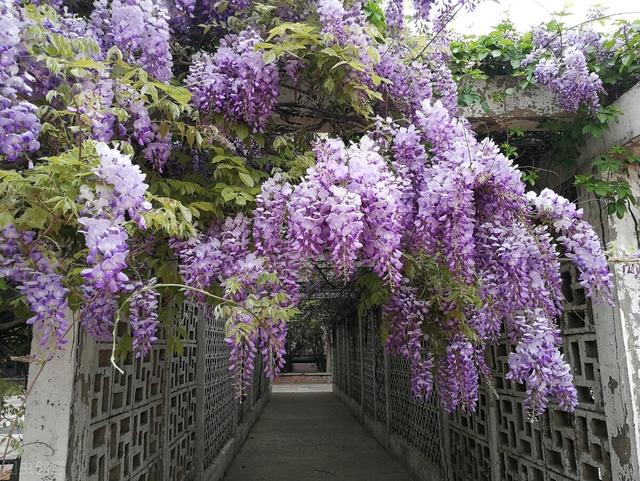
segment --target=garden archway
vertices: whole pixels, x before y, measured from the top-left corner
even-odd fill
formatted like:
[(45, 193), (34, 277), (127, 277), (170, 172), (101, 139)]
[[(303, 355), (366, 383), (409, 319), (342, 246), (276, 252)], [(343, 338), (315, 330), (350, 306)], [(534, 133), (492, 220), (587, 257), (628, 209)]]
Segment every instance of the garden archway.
[[(410, 21), (400, 0), (275, 2), (163, 0), (0, 1), (0, 84), (0, 328), (19, 326), (18, 344), (33, 333), (31, 356), (12, 357), (30, 365), (20, 480), (179, 481), (222, 479), (269, 399), (272, 381), (284, 367), (287, 324), (313, 295), (325, 298), (333, 361), (333, 392), (385, 448), (403, 462), (417, 479), (516, 481), (636, 480), (640, 474), (640, 267), (638, 213), (640, 146), (640, 23), (613, 23), (609, 32), (596, 32), (587, 22), (567, 27), (555, 21), (520, 35), (508, 21), (480, 38), (459, 39), (446, 28), (461, 10), (474, 10), (477, 0), (416, 1)], [(21, 423), (17, 416), (10, 423), (10, 439)], [(16, 446), (7, 441), (3, 457)]]

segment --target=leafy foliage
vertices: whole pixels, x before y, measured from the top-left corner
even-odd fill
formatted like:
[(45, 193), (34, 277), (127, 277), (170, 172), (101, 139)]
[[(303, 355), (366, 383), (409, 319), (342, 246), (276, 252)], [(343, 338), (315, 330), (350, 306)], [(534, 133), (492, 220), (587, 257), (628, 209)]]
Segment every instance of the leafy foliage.
[[(388, 349), (411, 360), (413, 392), (420, 400), (429, 398), (435, 382), (446, 409), (474, 409), (479, 379), (488, 372), (481, 350), (494, 342), (504, 318), (519, 355), (512, 357), (514, 377), (530, 385), (531, 410), (537, 415), (553, 399), (570, 411), (577, 401), (554, 335), (558, 308), (557, 244), (547, 231), (554, 228), (583, 272), (582, 283), (589, 293), (607, 292), (610, 280), (596, 235), (570, 203), (549, 193), (526, 196), (524, 181), (535, 182), (536, 169), (518, 171), (512, 164), (531, 135), (509, 128), (499, 150), (490, 139), (478, 139), (458, 114), (458, 107), (487, 102), (474, 89), (474, 81), (497, 75), (513, 75), (518, 84), (495, 95), (498, 102), (540, 81), (542, 60), (560, 62), (547, 84), (559, 92), (557, 78), (590, 78), (597, 73), (614, 97), (638, 77), (634, 49), (639, 40), (637, 24), (625, 24), (601, 47), (612, 55), (600, 58), (586, 46), (576, 57), (586, 61), (583, 69), (573, 68), (551, 42), (565, 31), (558, 24), (546, 27), (550, 47), (540, 44), (540, 34), (516, 34), (507, 22), (483, 38), (451, 42), (444, 27), (458, 9), (478, 2), (417, 2), (421, 33), (402, 31), (385, 18), (380, 1), (346, 4), (338, 1), (201, 2), (186, 15), (154, 2), (114, 1), (65, 8), (28, 3), (0, 3), (0, 20), (7, 24), (0, 79), (16, 88), (0, 99), (0, 230), (0, 273), (16, 315), (40, 329), (55, 330), (57, 344), (63, 344), (68, 326), (59, 323), (68, 304), (91, 334), (114, 343), (115, 360), (130, 351), (145, 357), (161, 326), (170, 323), (177, 304), (187, 297), (216, 304), (216, 312), (227, 320), (227, 340), (238, 396), (242, 397), (251, 381), (255, 356), (262, 355), (267, 376), (275, 376), (283, 368), (287, 322), (296, 317), (303, 293), (328, 284), (351, 285), (359, 294), (358, 315), (383, 307), (388, 317)], [(638, 159), (617, 149), (595, 162), (593, 175), (576, 178), (579, 183), (606, 200), (611, 212), (620, 216), (635, 199), (618, 175)], [(572, 160), (585, 137), (600, 135), (620, 114), (606, 105), (598, 110), (580, 108), (573, 123), (548, 122), (556, 154)], [(537, 359), (531, 351), (540, 336), (554, 340), (547, 347), (549, 356)], [(529, 375), (538, 368), (551, 374), (540, 384)], [(129, 316), (129, 331), (118, 337), (122, 316)], [(180, 353), (180, 329), (168, 346)], [(334, 268), (333, 282), (318, 266)]]
[[(466, 106), (479, 103), (488, 109), (486, 99), (474, 89), (474, 80), (483, 80), (493, 77), (508, 76), (516, 79), (515, 85), (495, 94), (493, 100), (500, 102), (522, 90), (528, 89), (536, 85), (535, 70), (536, 64), (528, 60), (535, 52), (534, 33), (518, 33), (510, 22), (503, 22), (487, 35), (455, 41), (451, 43), (452, 70), (460, 85), (460, 104)], [(640, 21), (614, 21), (609, 32), (601, 36), (590, 29), (594, 22), (604, 23), (610, 18), (604, 14), (582, 24), (568, 27), (555, 21), (540, 27), (546, 36), (539, 40), (544, 48), (564, 39), (585, 38), (584, 42), (589, 42), (587, 61), (589, 71), (598, 75), (606, 90), (606, 101), (611, 102), (640, 79), (640, 57)], [(540, 126), (544, 132), (550, 132), (551, 136), (543, 140), (551, 147), (547, 154), (553, 163), (576, 169), (581, 147), (590, 139), (600, 139), (607, 128), (618, 121), (620, 113), (610, 105), (605, 105), (595, 111), (580, 109), (572, 121), (550, 120), (544, 121)], [(628, 181), (613, 177), (609, 171), (602, 171), (596, 160), (592, 166), (593, 174), (576, 173), (575, 184), (584, 187), (606, 201), (611, 215), (624, 216), (630, 204), (635, 204)], [(530, 139), (535, 139), (536, 133), (529, 133), (519, 141), (502, 143), (503, 152), (510, 157), (519, 157), (525, 147), (518, 149), (518, 144), (530, 143)], [(635, 162), (632, 156), (618, 156), (619, 170), (624, 170)], [(526, 179), (534, 184), (537, 175), (534, 169), (528, 171)]]

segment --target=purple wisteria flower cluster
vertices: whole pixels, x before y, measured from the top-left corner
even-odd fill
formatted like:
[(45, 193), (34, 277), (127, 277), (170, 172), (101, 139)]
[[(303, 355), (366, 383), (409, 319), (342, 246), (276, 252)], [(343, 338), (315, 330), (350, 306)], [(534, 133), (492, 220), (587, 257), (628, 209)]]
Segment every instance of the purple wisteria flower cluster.
[(562, 35), (550, 31), (542, 26), (534, 30), (533, 37), (534, 49), (523, 62), (523, 66), (534, 64), (534, 79), (538, 84), (548, 88), (555, 96), (560, 106), (568, 111), (575, 112), (583, 105), (592, 111), (598, 110), (600, 106), (600, 96), (604, 91), (602, 81), (596, 72), (590, 71), (587, 62), (588, 55), (602, 57), (604, 50), (602, 37), (590, 28), (574, 29)]
[(277, 274), (283, 288), (287, 293), (291, 301), (297, 303), (300, 297), (300, 269), (304, 264), (292, 246), (293, 239), (287, 235), (286, 222), (288, 215), (288, 205), (293, 193), (293, 186), (284, 180), (281, 174), (275, 174), (272, 178), (263, 183), (261, 192), (256, 199), (256, 208), (253, 213), (253, 239), (256, 249), (256, 253), (267, 258), (271, 267)]
[(223, 113), (230, 118), (244, 122), (256, 132), (263, 130), (277, 103), (279, 92), (279, 75), (277, 67), (272, 64), (265, 64), (261, 53), (254, 48), (261, 40), (259, 35), (252, 29), (247, 29), (237, 35), (233, 34), (224, 38), (215, 54), (201, 54), (193, 60), (186, 82), (192, 94), (192, 102), (197, 109), (205, 113)]
[(36, 329), (40, 336), (40, 345), (45, 346), (53, 335), (55, 346), (60, 347), (69, 342), (66, 338), (68, 323), (66, 317), (68, 309), (67, 299), (68, 290), (62, 283), (62, 276), (58, 273), (56, 264), (50, 260), (46, 253), (46, 246), (40, 244), (35, 238), (35, 233), (31, 231), (18, 232), (12, 224), (0, 231), (0, 278), (5, 278), (11, 282), (17, 284), (18, 291), (24, 294), (26, 302), (34, 315), (26, 321)]
[(105, 52), (113, 46), (118, 47), (129, 62), (140, 65), (149, 73), (161, 81), (166, 82), (172, 77), (172, 59), (170, 47), (170, 31), (167, 10), (157, 2), (150, 0), (114, 0), (109, 3), (107, 0), (97, 0), (91, 18), (93, 26)]
[(296, 251), (307, 257), (319, 256), (326, 253), (340, 275), (348, 279), (360, 261), (392, 285), (399, 285), (401, 264), (401, 232), (402, 192), (400, 183), (381, 156), (375, 143), (370, 137), (364, 135), (359, 143), (346, 147), (342, 141), (332, 139), (321, 143), (316, 148), (317, 162), (293, 192), (289, 205), (288, 234)]
[(36, 151), (40, 146), (38, 139), (41, 128), (41, 123), (36, 113), (37, 109), (34, 104), (24, 99), (28, 97), (32, 90), (30, 84), (34, 79), (18, 64), (21, 58), (25, 53), (20, 33), (28, 26), (28, 21), (24, 20), (17, 10), (12, 0), (0, 0), (0, 22), (2, 29), (0, 33), (0, 154), (4, 155), (8, 161), (17, 161), (23, 154)]
[[(238, 397), (242, 397), (251, 385), (256, 355), (258, 351), (263, 358), (264, 372), (271, 379), (279, 374), (284, 365), (285, 343), (287, 329), (286, 324), (282, 319), (258, 316), (254, 311), (262, 298), (283, 298), (280, 302), (284, 305), (289, 304), (289, 296), (281, 296), (288, 290), (296, 296), (297, 288), (296, 268), (278, 263), (272, 265), (268, 257), (259, 254), (266, 254), (265, 244), (256, 252), (250, 251), (251, 225), (249, 219), (242, 215), (227, 218), (221, 225), (213, 226), (207, 233), (187, 240), (173, 240), (170, 245), (179, 259), (179, 269), (183, 282), (188, 286), (204, 291), (217, 284), (223, 288), (227, 298), (234, 302), (226, 312), (230, 315), (227, 336), (225, 340), (230, 349), (230, 362)], [(290, 283), (268, 281), (262, 282), (265, 272), (275, 271), (281, 279), (290, 279)], [(203, 300), (207, 297), (198, 291), (187, 291), (187, 295)], [(278, 240), (265, 241), (272, 247), (277, 248)], [(276, 219), (279, 214), (275, 213), (272, 219)], [(278, 204), (268, 200), (269, 205)]]
[(583, 211), (567, 200), (549, 189), (545, 189), (538, 195), (529, 192), (528, 196), (537, 212), (537, 216), (542, 220), (552, 225), (565, 249), (565, 254), (580, 270), (579, 281), (586, 291), (588, 296), (610, 302), (612, 283), (612, 275), (609, 271), (607, 260), (602, 250), (600, 240), (589, 223), (583, 220)]
[(431, 82), (432, 74), (431, 69), (421, 62), (415, 61), (408, 65), (402, 59), (402, 51), (384, 51), (380, 52), (381, 57), (380, 61), (375, 67), (375, 72), (383, 78), (389, 81), (381, 84), (379, 90), (385, 97), (385, 102), (407, 116), (412, 117), (423, 101), (431, 99), (433, 95)]
[(153, 344), (157, 340), (158, 322), (158, 313), (159, 295), (157, 291), (154, 287), (157, 279), (153, 278), (145, 283), (140, 282), (136, 284), (134, 293), (132, 295), (129, 308), (129, 323), (131, 327), (132, 340), (132, 348), (137, 358), (143, 358), (147, 356), (150, 351)]
[(529, 325), (514, 353), (510, 354), (508, 361), (510, 370), (505, 377), (527, 385), (527, 397), (524, 404), (534, 416), (546, 409), (550, 400), (557, 402), (561, 409), (572, 411), (578, 403), (577, 394), (569, 367), (558, 348), (560, 334), (558, 330), (551, 325), (543, 314), (539, 319)]
[(436, 368), (437, 376), (438, 395), (445, 410), (450, 413), (459, 408), (465, 412), (474, 412), (477, 404), (479, 383), (478, 364), (474, 347), (468, 339), (461, 335), (456, 335), (447, 345), (445, 354), (438, 359)]
[(84, 299), (83, 308), (81, 312), (81, 322), (90, 334), (99, 339), (109, 339), (117, 305), (117, 295), (132, 291), (134, 287), (125, 272), (129, 253), (128, 240), (129, 236), (125, 227), (127, 215), (140, 228), (145, 229), (144, 213), (151, 209), (151, 205), (144, 199), (148, 186), (144, 181), (145, 176), (137, 165), (132, 164), (130, 156), (125, 155), (103, 143), (98, 143), (95, 148), (99, 158), (99, 166), (92, 170), (99, 182), (94, 191), (86, 187), (82, 189), (80, 201), (84, 203), (83, 216), (79, 218), (88, 251), (87, 261), (90, 266), (81, 271), (86, 283), (82, 287)]
[(115, 121), (115, 116), (111, 109), (115, 94), (112, 80), (105, 75), (101, 76), (103, 77), (93, 80), (87, 80), (74, 86), (74, 90), (76, 105), (69, 106), (69, 110), (77, 115), (79, 119), (86, 119), (88, 125), (88, 129), (91, 133), (90, 138), (97, 141), (106, 142), (110, 141), (114, 135)]
[(384, 316), (393, 320), (390, 327), (390, 331), (384, 346), (390, 354), (406, 359), (410, 363), (411, 383), (412, 393), (417, 400), (428, 401), (434, 389), (433, 368), (433, 357), (429, 350), (425, 348), (427, 340), (421, 325), (428, 316), (428, 306), (425, 301), (418, 299), (417, 289), (404, 284), (394, 291), (388, 303), (383, 309)]
[[(482, 307), (465, 306), (466, 323), (474, 334), (471, 338), (458, 319), (448, 316), (446, 302), (439, 320), (424, 317), (419, 324), (395, 306), (395, 292), (387, 313), (391, 321), (389, 349), (406, 357), (418, 344), (408, 338), (406, 333), (423, 340), (422, 359), (433, 359), (435, 380), (441, 402), (449, 413), (458, 408), (473, 410), (476, 404), (479, 380), (489, 372), (482, 354), (487, 345), (497, 342), (504, 329), (517, 348), (510, 361), (513, 380), (527, 383), (529, 408), (533, 417), (541, 413), (551, 399), (570, 411), (576, 404), (575, 388), (567, 380), (569, 368), (561, 353), (560, 336), (545, 336), (541, 332), (556, 332), (555, 319), (561, 314), (562, 300), (558, 242), (581, 271), (580, 280), (588, 295), (597, 299), (608, 296), (611, 282), (601, 245), (592, 227), (582, 219), (582, 212), (567, 200), (547, 190), (538, 195), (525, 195), (525, 187), (517, 170), (490, 140), (478, 141), (466, 122), (452, 115), (439, 100), (432, 103), (427, 99), (416, 113), (414, 126), (393, 129), (389, 151), (398, 172), (402, 173), (406, 211), (402, 243), (411, 251), (422, 252), (448, 269), (462, 285), (475, 286), (482, 301)], [(424, 339), (424, 327), (429, 324), (447, 333), (446, 344), (435, 351)], [(413, 374), (413, 391), (423, 392), (424, 379)], [(548, 382), (536, 382), (535, 369), (548, 373)], [(547, 354), (533, 355), (541, 344)], [(557, 241), (550, 235), (549, 228), (559, 235)], [(412, 365), (420, 366), (417, 359)]]
[[(412, 391), (416, 397), (425, 401), (436, 389), (446, 411), (475, 410), (480, 381), (491, 376), (482, 352), (505, 332), (517, 350), (510, 358), (511, 379), (528, 384), (528, 405), (534, 418), (552, 401), (571, 411), (577, 402), (558, 336), (544, 334), (557, 331), (554, 320), (562, 313), (559, 244), (581, 271), (581, 281), (588, 295), (607, 294), (611, 281), (598, 237), (571, 203), (549, 192), (528, 196), (516, 166), (488, 139), (479, 141), (466, 121), (455, 116), (438, 100), (424, 99), (408, 128), (389, 123), (376, 134), (390, 139), (364, 137), (349, 146), (339, 139), (320, 140), (315, 147), (316, 163), (296, 186), (277, 175), (265, 183), (257, 202), (252, 233), (256, 254), (249, 252), (249, 226), (244, 217), (229, 219), (203, 239), (185, 241), (181, 269), (184, 280), (202, 286), (219, 281), (237, 302), (254, 298), (260, 270), (271, 269), (290, 283), (280, 283), (276, 289), (293, 292), (299, 274), (312, 260), (331, 262), (339, 276), (348, 280), (361, 267), (368, 267), (393, 288), (391, 299), (384, 311), (390, 325), (386, 349), (410, 362)], [(475, 288), (483, 305), (464, 305), (465, 320), (451, 312), (458, 307), (447, 302), (438, 306), (442, 313), (433, 320), (428, 299), (421, 299), (409, 279), (403, 279), (402, 249), (425, 254), (450, 272), (457, 283)], [(265, 339), (280, 339), (284, 326), (277, 322), (268, 323), (268, 331), (245, 328), (254, 321), (248, 313), (242, 313), (235, 317), (229, 341), (239, 385), (246, 386), (250, 379), (247, 372), (258, 350), (267, 355), (270, 366), (280, 366), (280, 341), (264, 346)], [(425, 333), (429, 328), (445, 332), (437, 347)], [(549, 377), (538, 383), (538, 370)], [(550, 229), (561, 235), (555, 241)]]

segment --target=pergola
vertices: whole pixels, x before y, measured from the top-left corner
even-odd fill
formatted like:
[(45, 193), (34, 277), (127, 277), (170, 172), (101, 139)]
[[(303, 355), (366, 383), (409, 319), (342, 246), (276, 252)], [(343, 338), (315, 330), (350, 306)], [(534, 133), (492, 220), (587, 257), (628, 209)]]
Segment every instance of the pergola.
[[(552, 408), (538, 423), (528, 423), (522, 405), (523, 389), (504, 378), (508, 343), (500, 344), (488, 353), (494, 373), (493, 389), (482, 388), (477, 415), (446, 415), (436, 403), (420, 404), (411, 398), (406, 363), (388, 358), (382, 349), (377, 327), (380, 317), (376, 312), (361, 320), (347, 307), (332, 324), (333, 390), (387, 449), (404, 460), (419, 480), (528, 480), (533, 481), (608, 480), (631, 481), (640, 479), (640, 283), (615, 265), (615, 305), (593, 305), (586, 300), (572, 267), (566, 266), (563, 274), (566, 309), (561, 323), (565, 354), (572, 368), (580, 402), (574, 416)], [(174, 325), (187, 331), (183, 355), (172, 355), (165, 337), (154, 346), (148, 359), (127, 359), (120, 374), (109, 362), (112, 346), (94, 341), (76, 328), (74, 341), (46, 365), (28, 399), (20, 480), (157, 480), (176, 481), (221, 479), (269, 398), (270, 388), (258, 364), (251, 391), (243, 401), (235, 399), (227, 362), (228, 353), (224, 340), (224, 321), (215, 316), (211, 307), (189, 302), (182, 305)], [(570, 119), (556, 105), (548, 92), (535, 88), (495, 101), (491, 93), (505, 90), (513, 80), (499, 77), (478, 87), (487, 100), (488, 112), (477, 105), (464, 112), (480, 134), (513, 127), (536, 131), (544, 118)], [(620, 143), (640, 155), (640, 85), (636, 85), (613, 103), (623, 113), (620, 122), (610, 127), (602, 139), (591, 141), (583, 148), (578, 170), (612, 146)], [(638, 250), (638, 209), (621, 219), (608, 216), (595, 196), (579, 192), (579, 204), (607, 242), (615, 241), (620, 248)], [(575, 173), (556, 169), (549, 186), (561, 190)], [(640, 170), (632, 166), (628, 180), (636, 195), (640, 195)], [(313, 125), (313, 120), (292, 109), (290, 113)], [(38, 339), (34, 339), (33, 350), (38, 349)]]

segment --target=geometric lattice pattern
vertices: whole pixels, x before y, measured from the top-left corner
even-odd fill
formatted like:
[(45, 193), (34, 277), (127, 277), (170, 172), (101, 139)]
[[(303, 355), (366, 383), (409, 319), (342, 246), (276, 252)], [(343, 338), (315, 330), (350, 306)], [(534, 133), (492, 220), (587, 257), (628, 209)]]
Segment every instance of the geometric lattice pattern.
[[(144, 359), (134, 359), (130, 356), (120, 364), (125, 374), (120, 373), (110, 364), (111, 344), (99, 343), (83, 335), (78, 368), (77, 399), (82, 399), (73, 408), (78, 428), (77, 438), (83, 438), (82, 448), (73, 454), (79, 479), (90, 481), (194, 481), (214, 463), (221, 449), (232, 439), (238, 426), (268, 389), (268, 384), (262, 373), (261, 363), (257, 362), (250, 394), (242, 403), (235, 399), (228, 363), (229, 350), (224, 341), (224, 320), (215, 317), (211, 306), (193, 302), (184, 302), (177, 317), (170, 325), (181, 333), (183, 350), (178, 354), (169, 352), (166, 333), (161, 332), (148, 357)], [(202, 446), (196, 446), (201, 438)]]
[[(236, 422), (236, 403), (233, 390), (231, 374), (229, 370), (229, 349), (225, 342), (224, 325), (220, 322), (210, 322), (214, 319), (213, 312), (208, 312), (204, 317), (210, 321), (206, 323), (204, 340), (206, 352), (204, 359), (205, 366), (204, 381), (204, 437), (205, 441), (204, 460), (206, 466), (212, 464), (220, 451), (233, 436)], [(210, 305), (205, 309), (212, 310)]]
[(389, 426), (390, 434), (399, 437), (407, 447), (415, 450), (436, 468), (442, 469), (443, 462), (441, 431), (440, 427), (441, 417), (438, 406), (433, 400), (427, 403), (420, 403), (413, 398), (410, 391), (408, 364), (404, 361), (389, 358), (385, 355), (380, 336), (380, 313), (373, 312), (360, 322), (355, 315), (334, 325), (332, 333), (333, 349), (333, 381), (336, 387), (359, 404), (361, 403), (364, 416), (385, 426)]
[(578, 281), (576, 268), (568, 263), (562, 266), (562, 290), (566, 299), (564, 313), (559, 321), (563, 342), (563, 352), (571, 367), (578, 393), (579, 405), (574, 414), (565, 413), (552, 405), (537, 422), (529, 422), (523, 403), (526, 388), (504, 378), (508, 368), (507, 360), (512, 348), (506, 340), (490, 348), (486, 355), (494, 374), (494, 391), (484, 387), (479, 391), (478, 412), (469, 416), (444, 414), (433, 397), (427, 404), (416, 402), (410, 392), (408, 365), (406, 361), (386, 357), (380, 344), (378, 315), (371, 315), (359, 324), (355, 316), (333, 325), (334, 385), (361, 406), (364, 414), (369, 419), (388, 425), (390, 434), (398, 436), (407, 447), (417, 451), (439, 470), (440, 478), (458, 481), (488, 481), (497, 479), (507, 481), (612, 481), (609, 438), (607, 430), (595, 323), (591, 305)]
[(82, 388), (86, 391), (90, 419), (87, 452), (86, 479), (90, 481), (115, 480), (128, 480), (143, 481), (157, 479), (163, 468), (160, 449), (164, 433), (163, 413), (164, 403), (163, 393), (166, 380), (166, 344), (160, 340), (145, 360), (128, 358), (122, 364), (124, 375), (110, 366), (111, 344), (98, 344), (92, 368), (85, 379), (88, 383)]
[(356, 318), (347, 318), (348, 357), (349, 365), (348, 374), (349, 394), (357, 403), (361, 403), (361, 389), (362, 359), (360, 358), (361, 348), (361, 337), (359, 329), (359, 324)]
[(593, 314), (584, 292), (578, 281), (576, 268), (568, 263), (562, 266), (562, 288), (566, 301), (563, 315), (559, 322), (562, 333), (564, 354), (571, 367), (578, 393), (579, 405), (574, 414), (568, 414), (553, 406), (535, 423), (528, 422), (523, 404), (523, 388), (504, 379), (507, 359), (510, 348), (505, 342), (491, 353), (491, 363), (496, 373), (496, 386), (499, 399), (496, 403), (495, 413), (497, 428), (497, 453), (500, 469), (500, 479), (518, 481), (522, 479), (538, 481), (567, 480), (611, 480), (610, 450), (605, 416)]
[(361, 324), (362, 338), (362, 370), (363, 376), (361, 381), (363, 385), (362, 390), (363, 397), (362, 402), (365, 415), (373, 419), (376, 419), (376, 411), (377, 397), (375, 391), (376, 387), (375, 358), (378, 345), (378, 326), (377, 319), (373, 319), (369, 322), (365, 322)]
[(390, 427), (391, 433), (400, 436), (406, 443), (427, 457), (431, 464), (440, 467), (442, 463), (441, 453), (440, 412), (434, 396), (426, 403), (418, 401), (411, 395), (409, 366), (407, 360), (392, 358), (389, 361), (389, 382), (390, 416), (391, 420)]

